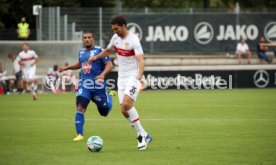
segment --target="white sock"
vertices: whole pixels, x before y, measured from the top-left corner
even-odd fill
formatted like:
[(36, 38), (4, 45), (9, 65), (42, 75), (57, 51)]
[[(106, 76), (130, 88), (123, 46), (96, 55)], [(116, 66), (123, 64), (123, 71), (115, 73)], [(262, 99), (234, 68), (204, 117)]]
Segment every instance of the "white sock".
[(140, 122), (140, 120), (137, 110), (136, 111), (135, 107), (132, 107), (131, 109), (127, 111), (129, 115), (129, 118), (137, 133), (137, 135), (146, 136), (147, 134), (147, 133), (142, 126)]
[(34, 83), (33, 82), (30, 86), (31, 93), (34, 95), (35, 95)]
[(50, 86), (53, 93), (55, 90), (54, 84), (52, 83), (50, 83)]
[(34, 85), (34, 89), (36, 93), (38, 86), (38, 84), (37, 83), (33, 83)]
[[(128, 121), (131, 127), (134, 128), (134, 126), (133, 123), (131, 121), (130, 117), (127, 118)], [(139, 136), (139, 133), (138, 132), (136, 132), (138, 137)], [(136, 130), (135, 130), (136, 131)]]

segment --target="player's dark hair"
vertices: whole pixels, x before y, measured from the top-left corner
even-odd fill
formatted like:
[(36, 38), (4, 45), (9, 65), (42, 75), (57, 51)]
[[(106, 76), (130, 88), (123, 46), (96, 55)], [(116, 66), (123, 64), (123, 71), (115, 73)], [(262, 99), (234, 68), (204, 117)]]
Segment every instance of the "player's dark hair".
[(111, 23), (112, 25), (117, 24), (120, 26), (122, 26), (124, 23), (126, 27), (127, 23), (127, 22), (124, 16), (118, 15), (114, 17), (111, 21)]
[(27, 43), (23, 43), (22, 46), (25, 45), (29, 47), (29, 44)]
[(82, 34), (91, 33), (93, 37), (93, 32), (88, 30), (86, 30), (82, 32), (84, 33)]
[(58, 65), (54, 65), (53, 68), (54, 71), (57, 71), (58, 69)]
[(8, 58), (13, 58), (14, 57), (14, 53), (10, 52), (8, 54)]

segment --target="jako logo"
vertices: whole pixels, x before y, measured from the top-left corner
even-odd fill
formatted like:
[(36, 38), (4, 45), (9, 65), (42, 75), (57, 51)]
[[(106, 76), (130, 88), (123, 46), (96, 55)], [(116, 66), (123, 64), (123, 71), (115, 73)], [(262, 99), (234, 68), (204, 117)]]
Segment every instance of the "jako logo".
[(213, 39), (214, 33), (213, 27), (208, 23), (206, 22), (202, 22), (198, 24), (197, 24), (194, 31), (194, 35), (197, 42), (201, 44), (208, 44)]
[(271, 42), (275, 42), (276, 40), (276, 22), (269, 22), (266, 26), (264, 30), (264, 34), (267, 41)]
[(127, 26), (128, 30), (134, 34), (141, 40), (142, 38), (142, 32), (141, 28), (138, 24), (134, 23), (128, 23)]

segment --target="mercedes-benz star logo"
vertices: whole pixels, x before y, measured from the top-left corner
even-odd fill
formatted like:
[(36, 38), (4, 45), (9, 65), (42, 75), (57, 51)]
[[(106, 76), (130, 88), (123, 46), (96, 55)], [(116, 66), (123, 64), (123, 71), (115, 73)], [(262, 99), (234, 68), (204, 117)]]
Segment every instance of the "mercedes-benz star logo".
[(254, 83), (257, 87), (262, 88), (266, 87), (268, 85), (269, 81), (269, 75), (267, 71), (263, 70), (259, 70), (255, 72), (254, 77)]
[(202, 22), (198, 24), (197, 24), (194, 30), (194, 36), (197, 42), (201, 44), (207, 44), (212, 41), (214, 35), (214, 31), (212, 25), (207, 22)]
[(267, 41), (271, 42), (275, 42), (276, 40), (276, 22), (269, 22), (265, 27), (264, 31), (264, 35)]
[(142, 30), (140, 26), (138, 24), (134, 23), (128, 23), (127, 25), (128, 31), (132, 32), (133, 34), (137, 35), (137, 36), (141, 41), (142, 37)]

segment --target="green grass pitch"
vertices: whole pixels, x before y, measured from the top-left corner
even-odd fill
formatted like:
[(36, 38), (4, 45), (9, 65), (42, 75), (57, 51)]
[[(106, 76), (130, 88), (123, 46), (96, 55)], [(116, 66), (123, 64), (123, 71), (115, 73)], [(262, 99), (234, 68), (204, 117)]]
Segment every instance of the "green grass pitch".
[[(120, 165), (151, 165), (169, 164), (173, 165), (188, 164), (209, 165), (238, 164), (259, 165), (276, 164), (276, 89), (235, 89), (233, 90), (189, 90), (147, 91), (141, 92), (135, 105), (140, 115), (143, 126), (154, 138), (147, 151), (137, 151), (136, 133), (128, 124), (121, 114), (116, 96), (113, 101), (113, 108), (109, 116), (105, 118), (100, 116), (93, 103), (90, 104), (85, 116), (85, 140), (80, 142), (71, 141), (75, 136), (74, 122), (75, 108), (75, 93), (57, 94), (41, 94), (38, 101), (33, 102), (30, 94), (18, 95), (0, 96), (0, 165), (101, 165), (105, 164)], [(98, 135), (104, 139), (104, 149), (98, 153), (89, 152), (86, 146), (86, 140), (93, 135)]]

